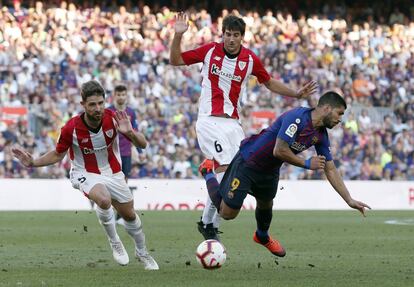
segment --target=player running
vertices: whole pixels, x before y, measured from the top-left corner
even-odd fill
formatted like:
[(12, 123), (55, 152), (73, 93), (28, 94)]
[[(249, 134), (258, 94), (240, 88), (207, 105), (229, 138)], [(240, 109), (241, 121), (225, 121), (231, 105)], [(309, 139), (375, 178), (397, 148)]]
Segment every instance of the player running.
[[(217, 175), (218, 182), (220, 182), (227, 167), (238, 150), (239, 146), (245, 135), (239, 121), (239, 113), (241, 109), (241, 95), (246, 93), (248, 79), (250, 75), (256, 76), (259, 82), (263, 84), (271, 91), (286, 96), (298, 98), (306, 98), (317, 90), (316, 82), (312, 81), (297, 91), (292, 90), (280, 82), (272, 78), (264, 68), (259, 58), (250, 50), (241, 45), (245, 32), (246, 25), (242, 18), (232, 15), (225, 17), (222, 24), (223, 42), (219, 43), (213, 42), (185, 52), (181, 52), (181, 38), (188, 28), (188, 16), (180, 11), (175, 18), (175, 32), (170, 51), (170, 63), (177, 66), (204, 63), (201, 73), (203, 78), (196, 129), (197, 137), (201, 150), (208, 160), (204, 163), (213, 166), (214, 159), (214, 171)], [(214, 206), (208, 197), (201, 220), (198, 224), (198, 229), (205, 239), (218, 239), (219, 217)]]
[(70, 179), (73, 187), (80, 190), (91, 200), (95, 202), (97, 206), (96, 211), (98, 218), (105, 231), (112, 249), (114, 259), (121, 265), (128, 265), (129, 257), (117, 233), (116, 228), (113, 206), (125, 221), (125, 229), (135, 242), (135, 254), (139, 261), (143, 263), (146, 270), (159, 270), (158, 265), (148, 252), (145, 243), (145, 236), (142, 229), (141, 220), (134, 210), (132, 194), (127, 185), (121, 169), (121, 159), (119, 151), (119, 144), (118, 133), (122, 133), (135, 147), (145, 148), (147, 144), (144, 135), (133, 130), (130, 121), (125, 112), (117, 111), (116, 113), (104, 107), (105, 103), (105, 92), (102, 86), (96, 81), (88, 81), (82, 85), (81, 90), (82, 104), (84, 112), (72, 118), (62, 127), (60, 136), (55, 150), (46, 153), (38, 158), (34, 159), (31, 154), (20, 148), (13, 148), (12, 151), (15, 157), (26, 167), (40, 167), (55, 164), (64, 158), (68, 150), (72, 166), (70, 174)]
[[(267, 234), (272, 220), (272, 213), (273, 199), (276, 195), (279, 177), (279, 170), (284, 161), (285, 162), (311, 170), (323, 169), (329, 182), (337, 192), (350, 207), (359, 210), (365, 217), (365, 208), (371, 209), (368, 205), (352, 198), (335, 166), (330, 150), (330, 144), (327, 131), (339, 123), (347, 106), (343, 98), (335, 92), (330, 91), (322, 95), (315, 109), (302, 107), (293, 109), (283, 114), (269, 127), (263, 130), (258, 134), (245, 139), (241, 144), (239, 152), (235, 156), (225, 174), (221, 184), (219, 184), (211, 168), (201, 165), (200, 170), (206, 180), (209, 196), (223, 218), (228, 220), (233, 219), (238, 215), (244, 200), (248, 193), (255, 197), (257, 204), (255, 212), (257, 227), (253, 240), (267, 248), (273, 254), (282, 257), (286, 254), (285, 250), (279, 242)], [(317, 155), (307, 159), (301, 158), (297, 154), (311, 147), (315, 147)]]

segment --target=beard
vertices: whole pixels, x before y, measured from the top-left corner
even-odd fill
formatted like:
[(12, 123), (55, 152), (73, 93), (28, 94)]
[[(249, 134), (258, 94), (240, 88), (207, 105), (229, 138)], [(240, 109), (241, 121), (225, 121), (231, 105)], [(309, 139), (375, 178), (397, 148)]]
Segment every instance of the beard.
[(333, 121), (331, 115), (331, 113), (328, 114), (324, 117), (322, 123), (323, 121), (323, 125), (327, 128), (331, 129), (336, 125)]
[(96, 123), (100, 123), (100, 122), (102, 119), (102, 113), (95, 113), (91, 115), (92, 114), (85, 113), (86, 116), (90, 122)]

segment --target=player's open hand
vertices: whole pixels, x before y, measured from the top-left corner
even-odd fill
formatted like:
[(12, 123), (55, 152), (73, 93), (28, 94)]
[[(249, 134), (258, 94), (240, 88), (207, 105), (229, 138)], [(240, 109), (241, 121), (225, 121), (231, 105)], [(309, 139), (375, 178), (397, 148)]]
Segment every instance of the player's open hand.
[(311, 160), (310, 169), (313, 170), (323, 169), (325, 168), (326, 160), (325, 156), (319, 155), (311, 158)]
[(115, 113), (115, 117), (117, 125), (116, 126), (117, 130), (121, 133), (126, 134), (132, 131), (133, 130), (132, 127), (130, 120), (126, 112), (124, 111), (116, 111)]
[(16, 157), (25, 167), (29, 167), (33, 166), (33, 159), (32, 155), (23, 149), (19, 147), (13, 147), (11, 150), (14, 157)]
[(313, 80), (307, 83), (301, 88), (297, 91), (298, 98), (301, 99), (309, 99), (311, 95), (312, 95), (317, 92), (318, 86), (317, 82)]
[(182, 33), (186, 32), (189, 26), (188, 21), (188, 15), (183, 12), (178, 12), (175, 16), (175, 24), (174, 28), (176, 33), (182, 34)]
[(352, 208), (356, 209), (361, 212), (361, 213), (364, 217), (366, 216), (365, 211), (365, 209), (371, 209), (371, 207), (364, 203), (363, 202), (352, 199), (348, 202), (348, 205)]

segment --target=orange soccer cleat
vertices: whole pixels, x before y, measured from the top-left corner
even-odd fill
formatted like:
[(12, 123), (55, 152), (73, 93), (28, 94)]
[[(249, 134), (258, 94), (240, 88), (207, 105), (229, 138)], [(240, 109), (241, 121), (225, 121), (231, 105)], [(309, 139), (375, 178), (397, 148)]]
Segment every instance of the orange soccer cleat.
[(262, 242), (257, 235), (257, 234), (255, 231), (253, 238), (253, 240), (257, 243), (262, 245), (265, 247), (273, 254), (280, 257), (284, 257), (286, 254), (286, 252), (280, 242), (274, 239), (270, 236), (268, 237), (268, 241), (265, 243)]
[(203, 177), (208, 173), (214, 172), (213, 171), (214, 165), (214, 161), (210, 159), (205, 159), (200, 165), (198, 169), (198, 170)]

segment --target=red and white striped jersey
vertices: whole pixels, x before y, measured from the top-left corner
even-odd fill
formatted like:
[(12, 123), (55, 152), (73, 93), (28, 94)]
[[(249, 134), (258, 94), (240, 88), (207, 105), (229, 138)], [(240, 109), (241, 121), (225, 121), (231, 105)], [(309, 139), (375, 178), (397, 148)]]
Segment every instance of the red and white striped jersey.
[(241, 106), (240, 100), (242, 94), (246, 93), (247, 82), (250, 75), (255, 75), (260, 83), (266, 82), (270, 80), (270, 76), (263, 66), (259, 58), (249, 49), (242, 47), (238, 56), (234, 58), (230, 58), (226, 56), (223, 43), (212, 42), (195, 49), (181, 53), (185, 65), (189, 65), (202, 62), (203, 66), (201, 73), (203, 78), (201, 95), (199, 101), (199, 115), (221, 115), (226, 114), (238, 120)]
[(56, 146), (56, 152), (61, 153), (66, 152), (69, 148), (69, 153), (72, 165), (72, 167), (76, 170), (99, 174), (110, 175), (121, 171), (121, 158), (119, 148), (119, 142), (115, 125), (114, 112), (105, 108), (101, 127), (97, 133), (90, 131), (81, 118), (82, 115), (78, 115), (69, 120), (61, 129), (61, 133)]

